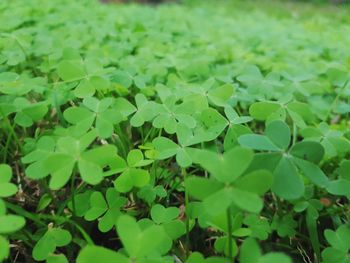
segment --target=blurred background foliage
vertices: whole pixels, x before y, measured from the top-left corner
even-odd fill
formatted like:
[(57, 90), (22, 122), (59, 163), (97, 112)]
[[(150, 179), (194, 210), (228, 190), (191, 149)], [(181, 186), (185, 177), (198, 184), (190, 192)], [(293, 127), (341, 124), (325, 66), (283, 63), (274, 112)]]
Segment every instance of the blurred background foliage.
[[(100, 0), (103, 2), (128, 2), (128, 3), (132, 2), (147, 3), (151, 3), (155, 4), (165, 2), (184, 2), (188, 3), (195, 2), (193, 3), (204, 2), (217, 2), (217, 0)], [(345, 4), (349, 4), (350, 0), (279, 0), (279, 2), (286, 2), (284, 3), (293, 2), (305, 2), (317, 4)], [(257, 2), (261, 2), (261, 0), (251, 0)], [(236, 0), (226, 0), (234, 2)], [(243, 1), (245, 0), (240, 0)]]

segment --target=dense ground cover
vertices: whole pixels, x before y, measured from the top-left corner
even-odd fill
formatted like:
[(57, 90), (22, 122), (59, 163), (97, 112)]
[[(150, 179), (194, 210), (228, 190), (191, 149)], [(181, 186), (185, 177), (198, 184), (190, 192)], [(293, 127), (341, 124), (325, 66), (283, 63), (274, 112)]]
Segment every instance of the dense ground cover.
[(160, 262), (217, 263), (223, 262), (262, 263), (314, 262), (339, 263), (349, 262), (350, 237), (349, 218), (350, 174), (350, 132), (349, 128), (350, 96), (350, 30), (346, 9), (298, 4), (244, 3), (210, 2), (194, 5), (162, 5), (155, 7), (136, 5), (105, 5), (89, 0), (71, 1), (15, 1), (0, 1), (0, 184), (0, 261), (17, 262), (47, 261), (51, 263), (76, 262)]

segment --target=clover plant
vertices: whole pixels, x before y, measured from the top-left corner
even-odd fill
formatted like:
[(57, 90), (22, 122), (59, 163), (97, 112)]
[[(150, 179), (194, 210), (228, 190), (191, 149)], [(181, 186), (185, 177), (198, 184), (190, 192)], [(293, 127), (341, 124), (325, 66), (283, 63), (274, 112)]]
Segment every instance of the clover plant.
[(0, 5), (0, 262), (92, 263), (96, 262), (145, 263), (233, 263), (349, 262), (350, 134), (350, 71), (349, 48), (350, 44), (349, 7), (317, 5), (303, 1), (220, 1), (203, 1), (193, 0), (173, 1), (157, 5), (127, 1), (60, 0), (56, 1), (29, 0), (25, 1), (1, 0)]

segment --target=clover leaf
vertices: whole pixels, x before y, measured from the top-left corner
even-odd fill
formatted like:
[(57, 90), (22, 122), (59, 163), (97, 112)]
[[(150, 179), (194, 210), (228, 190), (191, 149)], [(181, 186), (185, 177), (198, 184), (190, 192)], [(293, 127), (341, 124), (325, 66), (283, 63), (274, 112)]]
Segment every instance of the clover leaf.
[(157, 151), (158, 152), (157, 159), (161, 159), (160, 160), (169, 158), (175, 155), (176, 155), (176, 160), (178, 164), (182, 167), (186, 167), (192, 164), (192, 159), (186, 147), (181, 147), (171, 140), (165, 137), (158, 137), (154, 139), (152, 143)]
[(173, 219), (177, 218), (180, 212), (178, 208), (174, 207), (170, 207), (166, 208), (163, 206), (159, 204), (157, 204), (153, 206), (151, 210), (151, 216), (153, 221), (158, 224), (171, 222)]
[(314, 116), (310, 109), (310, 108), (307, 104), (296, 101), (288, 102), (286, 104), (282, 104), (277, 102), (267, 101), (263, 101), (261, 102), (257, 102), (251, 105), (249, 109), (250, 114), (254, 119), (268, 121), (277, 120), (277, 119), (281, 120), (285, 120), (287, 112), (293, 121), (298, 127), (305, 128), (306, 126), (305, 122), (310, 122), (314, 120)]
[(14, 119), (15, 123), (23, 127), (28, 127), (32, 126), (35, 122), (41, 120), (46, 114), (48, 110), (47, 105), (48, 104), (44, 101), (35, 103), (30, 103), (27, 99), (20, 97), (15, 99), (13, 103), (16, 108), (16, 115)]
[(271, 232), (271, 228), (267, 218), (262, 217), (252, 214), (247, 216), (244, 220), (244, 224), (248, 226), (251, 231), (251, 232), (250, 236), (253, 237), (257, 238), (261, 240), (266, 240)]
[[(223, 236), (216, 239), (214, 245), (215, 250), (219, 253), (222, 253), (227, 256), (229, 255), (229, 245), (227, 236)], [(238, 253), (238, 247), (235, 241), (233, 241), (231, 246), (232, 256), (235, 257)]]
[(66, 256), (62, 254), (50, 254), (46, 260), (47, 263), (68, 263), (68, 260)]
[(85, 77), (87, 74), (85, 70), (83, 62), (79, 56), (72, 59), (66, 60), (62, 60), (57, 66), (57, 72), (60, 77), (65, 81), (70, 81), (79, 80)]
[(196, 126), (196, 122), (195, 118), (191, 116), (192, 110), (192, 106), (184, 102), (178, 105), (176, 98), (172, 97), (167, 97), (159, 107), (157, 116), (153, 120), (152, 124), (154, 127), (159, 129), (162, 128), (168, 133), (171, 134), (175, 133), (179, 124), (184, 125), (191, 129)]
[(338, 176), (335, 180), (331, 181), (328, 186), (327, 189), (328, 192), (334, 195), (341, 195), (350, 196), (349, 185), (350, 187), (350, 180), (349, 176), (350, 166), (350, 161), (346, 160), (343, 160), (340, 165), (336, 172)]
[(195, 138), (196, 142), (204, 142), (211, 141), (217, 138), (225, 129), (229, 124), (229, 121), (224, 117), (216, 110), (212, 108), (207, 108), (201, 112), (197, 119), (197, 124), (193, 131)]
[[(252, 151), (248, 149), (240, 147), (235, 147), (221, 155), (216, 153), (205, 150), (193, 150), (194, 162), (199, 164), (211, 174), (211, 179), (195, 176), (191, 177), (186, 180), (186, 186), (190, 194), (194, 197), (203, 201), (204, 207), (212, 214), (223, 212), (232, 204), (242, 209), (250, 212), (257, 213), (262, 209), (262, 200), (258, 197), (270, 188), (272, 181), (272, 176), (267, 170), (259, 170), (243, 175), (250, 164), (254, 156)], [(259, 182), (265, 182), (260, 185)]]
[(67, 245), (71, 242), (72, 238), (71, 234), (66, 230), (58, 228), (49, 228), (47, 231), (40, 239), (35, 245), (32, 252), (32, 255), (35, 260), (39, 261), (48, 259), (51, 253), (56, 252), (55, 251), (57, 247), (62, 247)]
[(0, 235), (3, 234), (9, 234), (21, 229), (25, 224), (25, 219), (22, 217), (18, 215), (0, 215)]
[(84, 218), (89, 221), (93, 221), (100, 217), (98, 227), (101, 232), (108, 232), (114, 226), (122, 212), (120, 211), (123, 206), (127, 203), (127, 198), (119, 196), (119, 193), (113, 188), (108, 188), (106, 194), (106, 200), (100, 192), (93, 192), (90, 197), (90, 209), (85, 213)]
[(25, 74), (20, 75), (16, 73), (12, 72), (4, 72), (0, 73), (0, 91), (5, 94), (12, 95), (21, 96), (29, 93), (30, 91), (35, 90), (41, 90), (46, 88), (45, 83), (43, 78), (32, 78)]
[(264, 77), (258, 66), (254, 65), (248, 65), (236, 78), (238, 81), (246, 86), (250, 96), (257, 99), (261, 99), (266, 97), (270, 97), (277, 94), (276, 88), (280, 88), (282, 85), (280, 81), (280, 75), (274, 72), (270, 72)]
[[(118, 218), (117, 224), (117, 231), (120, 238), (125, 249), (131, 260), (138, 260), (142, 261), (153, 256), (161, 256), (167, 252), (171, 247), (171, 242), (162, 227), (157, 225), (150, 225), (143, 228), (139, 225), (133, 217), (127, 215), (123, 215)], [(149, 242), (150, 239), (153, 242)]]
[(12, 172), (11, 167), (5, 164), (0, 164), (0, 198), (3, 197), (8, 197), (13, 195), (18, 191), (17, 186), (11, 183), (10, 182), (12, 176)]
[(97, 261), (110, 262), (115, 262), (126, 263), (130, 262), (128, 258), (124, 255), (103, 247), (91, 245), (86, 245), (80, 252), (77, 258), (76, 262), (79, 263), (92, 263)]
[(204, 258), (204, 256), (198, 252), (193, 252), (186, 261), (186, 263), (228, 263), (230, 262), (228, 259), (220, 257), (215, 256), (206, 258)]
[(264, 135), (254, 134), (247, 134), (243, 135), (238, 138), (239, 143), (243, 146), (253, 149), (270, 152), (255, 155), (255, 159), (252, 164), (252, 167), (259, 167), (269, 169), (274, 175), (274, 181), (272, 189), (279, 196), (286, 199), (295, 199), (301, 197), (304, 192), (304, 183), (299, 173), (301, 172), (312, 182), (318, 186), (325, 187), (330, 183), (328, 179), (321, 169), (316, 165), (323, 158), (324, 150), (322, 146), (316, 142), (303, 141), (295, 144), (289, 149), (290, 140), (291, 135), (290, 130), (287, 124), (280, 120), (276, 120), (268, 123), (266, 127)]
[[(112, 145), (105, 145), (86, 150), (87, 147), (94, 141), (97, 136), (97, 132), (93, 130), (83, 135), (78, 139), (71, 136), (65, 136), (58, 138), (57, 142), (44, 136), (37, 145), (37, 149), (22, 158), (22, 163), (31, 163), (26, 169), (26, 174), (29, 178), (38, 179), (51, 175), (50, 188), (56, 190), (64, 186), (70, 178), (75, 167), (77, 166), (82, 179), (89, 184), (97, 184), (102, 180), (104, 176), (108, 176), (108, 170), (104, 172), (103, 168), (108, 166), (112, 170), (117, 170), (123, 165), (123, 161), (117, 154), (117, 148)], [(50, 144), (44, 144), (47, 140)]]
[(169, 158), (175, 155), (177, 163), (182, 167), (189, 167), (192, 163), (192, 157), (191, 150), (188, 146), (194, 145), (209, 140), (209, 141), (213, 139), (212, 134), (205, 131), (201, 129), (197, 130), (193, 130), (184, 125), (180, 124), (177, 127), (176, 133), (179, 145), (169, 139), (161, 136), (154, 139), (152, 143), (158, 153), (156, 158), (161, 160)]
[(150, 81), (150, 77), (148, 75), (140, 74), (135, 73), (133, 70), (117, 70), (112, 76), (112, 81), (118, 85), (122, 86), (122, 88), (126, 88), (127, 89), (129, 88), (134, 84), (137, 88), (142, 89), (146, 87), (146, 83)]
[(154, 187), (152, 185), (148, 184), (149, 185), (146, 185), (139, 190), (137, 194), (138, 197), (144, 200), (150, 205), (153, 203), (157, 196), (161, 198), (167, 196), (167, 192), (162, 185), (158, 185)]
[(66, 120), (70, 123), (78, 126), (81, 130), (86, 130), (90, 129), (93, 124), (93, 122), (98, 134), (102, 138), (107, 138), (111, 136), (114, 131), (113, 125), (117, 124), (123, 120), (126, 117), (124, 113), (123, 116), (118, 109), (112, 107), (114, 102), (113, 98), (106, 98), (99, 100), (93, 97), (88, 97), (83, 100), (83, 106), (77, 107), (71, 107), (64, 111), (63, 115)]
[(79, 81), (78, 85), (75, 88), (74, 92), (75, 96), (82, 98), (91, 97), (97, 90), (102, 91), (110, 89), (110, 82), (105, 76), (105, 71), (100, 61), (96, 59), (87, 59), (83, 60), (80, 55), (78, 51), (68, 48), (66, 48), (63, 53), (63, 59), (58, 63), (57, 68), (57, 73), (60, 78), (66, 82), (70, 82)]
[(326, 239), (331, 246), (326, 248), (322, 251), (322, 257), (325, 263), (338, 262), (345, 263), (350, 262), (349, 252), (350, 246), (350, 230), (349, 226), (345, 225), (340, 225), (342, 226), (338, 227), (336, 231), (335, 231), (328, 229), (325, 230), (324, 233)]
[(272, 252), (262, 255), (262, 254), (257, 242), (252, 238), (250, 238), (245, 240), (241, 248), (239, 259), (241, 263), (292, 263), (291, 259), (289, 257), (282, 253), (278, 252)]
[(9, 255), (10, 251), (9, 248), (9, 244), (8, 242), (4, 237), (0, 236), (0, 261), (2, 261), (6, 259)]
[[(251, 150), (240, 147), (236, 147), (221, 155), (217, 153), (206, 150), (192, 150), (194, 162), (198, 163), (204, 168), (211, 173), (214, 178), (220, 182), (225, 183), (230, 183), (234, 181), (246, 170), (253, 158), (253, 153)], [(235, 169), (231, 169), (231, 167), (235, 167)]]
[(297, 226), (297, 222), (293, 219), (292, 215), (287, 215), (281, 216), (275, 215), (271, 224), (271, 228), (277, 231), (278, 235), (281, 237), (286, 237), (284, 236), (293, 237), (296, 233), (295, 229)]
[(179, 215), (180, 214), (180, 210), (176, 207), (170, 207), (166, 208), (159, 204), (155, 204), (151, 209), (151, 217), (154, 222), (155, 223), (162, 226), (169, 237), (173, 240), (177, 239), (181, 236), (186, 233), (185, 224), (180, 220), (176, 219)]
[(154, 160), (145, 160), (142, 152), (138, 149), (134, 149), (129, 152), (127, 158), (127, 163), (123, 159), (122, 167), (119, 172), (121, 173), (114, 182), (114, 185), (117, 191), (124, 193), (130, 191), (134, 186), (139, 188), (145, 186), (149, 182), (150, 178), (149, 172), (146, 170), (138, 168), (139, 167), (146, 166), (152, 163)]
[(217, 84), (214, 78), (210, 78), (198, 87), (194, 87), (193, 89), (193, 93), (198, 94), (199, 94), (204, 98), (210, 102), (210, 104), (221, 107), (224, 107), (229, 105), (229, 101), (233, 95), (234, 93), (234, 87), (230, 84), (227, 83), (222, 85), (217, 85)]
[[(5, 204), (0, 198), (0, 234), (9, 234), (14, 232), (22, 228), (25, 224), (24, 218), (18, 215), (9, 215), (5, 214), (6, 210)], [(0, 197), (8, 197), (14, 195), (18, 190), (16, 186), (10, 182), (12, 176), (12, 172), (11, 167), (6, 164), (0, 164)]]
[(232, 107), (226, 106), (224, 110), (225, 112), (225, 114), (231, 125), (246, 123), (252, 120), (252, 118), (248, 116), (239, 116), (238, 114)]
[(135, 95), (135, 101), (137, 110), (130, 120), (130, 124), (134, 127), (139, 127), (143, 125), (146, 121), (150, 121), (151, 120), (156, 116), (157, 109), (157, 105), (153, 102), (152, 101), (148, 101), (146, 97), (142, 94), (140, 93)]
[(350, 151), (350, 141), (344, 136), (344, 132), (334, 129), (327, 124), (322, 122), (315, 127), (310, 126), (306, 127), (299, 132), (304, 137), (306, 141), (315, 141), (320, 143), (324, 147), (326, 159), (338, 156), (342, 156)]
[(12, 170), (10, 166), (6, 164), (0, 164), (0, 258), (1, 262), (6, 259), (9, 255), (10, 247), (9, 243), (6, 238), (1, 235), (6, 235), (11, 234), (19, 230), (24, 227), (25, 223), (25, 219), (19, 215), (14, 215), (6, 214), (6, 207), (5, 203), (1, 198), (2, 197), (8, 197), (13, 195), (18, 191), (17, 186), (11, 183), (10, 182), (12, 175)]

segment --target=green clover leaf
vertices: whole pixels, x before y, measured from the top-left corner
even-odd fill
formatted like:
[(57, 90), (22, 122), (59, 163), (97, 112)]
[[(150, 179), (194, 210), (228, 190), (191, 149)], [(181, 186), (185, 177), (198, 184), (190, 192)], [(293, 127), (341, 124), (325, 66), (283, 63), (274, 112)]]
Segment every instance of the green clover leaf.
[(161, 198), (167, 196), (167, 192), (166, 191), (162, 185), (153, 186), (149, 184), (147, 185), (146, 185), (139, 190), (137, 194), (138, 197), (144, 200), (150, 205), (154, 202), (157, 196)]
[[(236, 180), (248, 167), (253, 158), (253, 153), (251, 150), (240, 147), (236, 147), (221, 155), (207, 150), (192, 150), (193, 161), (200, 164), (204, 168), (211, 173), (214, 178), (223, 183), (230, 183)], [(231, 168), (234, 167), (234, 169)]]
[(40, 239), (35, 245), (32, 252), (32, 255), (34, 259), (39, 261), (48, 259), (48, 258), (56, 249), (56, 247), (62, 247), (67, 245), (71, 242), (72, 238), (71, 234), (66, 230), (58, 228), (50, 228)]
[(0, 234), (9, 234), (21, 229), (25, 224), (25, 220), (23, 217), (16, 215), (0, 215)]
[(103, 247), (90, 245), (86, 245), (80, 252), (77, 258), (76, 262), (79, 263), (93, 263), (97, 261), (109, 262), (113, 262), (126, 263), (130, 262), (128, 258), (122, 254)]
[(1, 262), (6, 259), (9, 255), (10, 251), (9, 244), (8, 242), (4, 237), (0, 236), (0, 260)]
[[(162, 227), (157, 225), (150, 225), (142, 229), (140, 225), (136, 221), (133, 217), (127, 215), (123, 215), (119, 217), (117, 224), (117, 231), (126, 251), (131, 259), (137, 260), (141, 260), (151, 256), (152, 255), (156, 255), (160, 256), (166, 253), (171, 247), (171, 240), (170, 240)], [(153, 242), (149, 242), (150, 239)]]
[(161, 160), (169, 158), (175, 155), (176, 155), (176, 160), (178, 164), (182, 167), (187, 167), (192, 164), (192, 159), (188, 150), (189, 148), (185, 147), (181, 147), (171, 140), (165, 137), (158, 137), (153, 140), (152, 144), (154, 145), (155, 149), (158, 153), (157, 158)]
[(70, 49), (65, 49), (63, 53), (63, 60), (60, 61), (57, 66), (57, 74), (63, 81), (68, 82), (73, 82), (77, 81), (79, 82), (74, 91), (75, 96), (80, 98), (84, 98), (93, 96), (96, 90), (103, 91), (110, 89), (110, 81), (104, 76), (106, 72), (105, 71), (102, 64), (99, 60), (95, 59), (87, 59), (83, 60), (80, 55), (76, 50)]
[[(96, 130), (92, 130), (78, 139), (68, 136), (59, 138), (56, 143), (51, 139), (45, 138), (37, 144), (37, 149), (21, 159), (23, 163), (31, 163), (26, 170), (26, 174), (29, 178), (38, 179), (51, 175), (50, 188), (56, 190), (64, 186), (70, 178), (75, 166), (77, 165), (81, 178), (86, 182), (93, 185), (97, 184), (106, 176), (110, 175), (111, 171), (119, 171), (124, 164), (122, 159), (117, 154), (117, 148), (112, 145), (105, 145), (88, 150), (85, 149), (94, 141), (97, 136)], [(50, 144), (44, 146), (44, 141), (49, 141)], [(107, 165), (111, 170), (103, 170)]]
[(13, 103), (16, 108), (16, 115), (14, 119), (15, 123), (23, 127), (28, 127), (32, 126), (35, 122), (41, 120), (46, 114), (48, 110), (47, 105), (48, 104), (44, 101), (35, 103), (30, 103), (27, 99), (20, 97), (15, 99)]
[(134, 149), (129, 152), (127, 158), (127, 163), (123, 162), (124, 169), (123, 167), (120, 171), (121, 173), (114, 182), (114, 185), (117, 191), (124, 193), (130, 191), (134, 186), (139, 188), (144, 186), (149, 183), (150, 177), (149, 172), (146, 170), (138, 168), (139, 167), (146, 166), (152, 163), (154, 160), (145, 160), (142, 152), (138, 149)]
[(178, 125), (183, 125), (191, 129), (192, 129), (196, 126), (196, 122), (195, 118), (191, 116), (192, 108), (189, 104), (184, 102), (180, 104), (177, 104), (177, 100), (173, 97), (169, 97), (162, 102), (164, 103), (160, 105), (158, 110), (159, 114), (155, 117), (152, 123), (153, 126), (158, 129), (163, 128), (167, 133), (172, 134), (176, 132)]
[(297, 226), (297, 222), (293, 219), (292, 215), (284, 215), (283, 217), (276, 215), (275, 215), (271, 224), (271, 227), (272, 229), (277, 231), (277, 232), (280, 237), (286, 237), (284, 236), (293, 237), (296, 233), (295, 229)]
[[(232, 204), (244, 210), (254, 213), (258, 213), (262, 208), (262, 202), (259, 196), (267, 191), (271, 187), (272, 179), (271, 173), (265, 170), (256, 171), (243, 175), (250, 164), (254, 156), (252, 151), (248, 149), (240, 147), (235, 147), (222, 155), (205, 150), (193, 150), (194, 162), (198, 163), (211, 174), (211, 179), (204, 178), (195, 176), (191, 177), (186, 180), (186, 186), (190, 194), (197, 199), (203, 200), (203, 204), (207, 211), (212, 214), (223, 212)], [(259, 182), (265, 182), (262, 184)]]
[(257, 102), (252, 104), (249, 109), (249, 112), (252, 117), (257, 120), (269, 121), (276, 120), (285, 120), (287, 111), (293, 121), (297, 126), (301, 128), (305, 128), (306, 126), (305, 122), (311, 122), (314, 120), (314, 116), (310, 109), (310, 108), (307, 104), (296, 101), (288, 102), (286, 104), (282, 104), (277, 102), (264, 101), (262, 102)]
[(298, 171), (300, 171), (312, 182), (318, 186), (323, 187), (328, 187), (329, 180), (320, 168), (316, 164), (321, 161), (324, 155), (324, 149), (319, 143), (308, 141), (304, 141), (296, 143), (289, 150), (290, 138), (290, 128), (282, 121), (276, 120), (268, 123), (264, 135), (252, 134), (246, 134), (239, 137), (238, 140), (241, 145), (250, 148), (263, 151), (269, 151), (269, 153), (256, 154), (251, 166), (253, 170), (256, 167), (264, 168), (270, 170), (274, 175), (274, 180), (272, 190), (281, 197), (287, 199), (295, 199), (301, 197), (304, 192), (304, 183)]
[(170, 207), (166, 208), (159, 204), (155, 204), (157, 205), (152, 206), (150, 214), (152, 219), (157, 225), (161, 225), (164, 229), (167, 235), (173, 240), (174, 240), (185, 234), (186, 231), (184, 222), (181, 221), (176, 219), (179, 215), (180, 214), (180, 210), (176, 207)]
[(345, 225), (342, 225), (335, 231), (328, 229), (326, 229), (324, 233), (326, 239), (331, 246), (332, 247), (328, 247), (322, 251), (322, 257), (325, 263), (338, 262), (340, 262), (345, 263), (350, 262), (349, 253), (350, 245), (350, 230), (349, 226)]
[(95, 192), (91, 194), (90, 199), (90, 209), (85, 213), (84, 218), (89, 221), (92, 221), (100, 218), (98, 225), (99, 230), (102, 232), (107, 232), (113, 228), (122, 212), (120, 210), (127, 202), (127, 198), (119, 196), (119, 193), (113, 188), (108, 188), (106, 194), (106, 200), (100, 192)]
[(325, 151), (325, 155), (326, 159), (338, 156), (342, 156), (350, 151), (350, 141), (344, 136), (344, 132), (337, 130), (331, 128), (328, 124), (322, 122), (314, 128), (310, 126), (305, 128), (300, 131), (300, 134), (304, 137), (306, 141), (312, 141), (319, 142), (323, 147)]
[(66, 120), (70, 123), (78, 126), (81, 130), (86, 130), (90, 129), (93, 124), (93, 122), (98, 134), (101, 138), (107, 138), (111, 136), (114, 131), (113, 125), (117, 124), (122, 121), (126, 117), (124, 112), (123, 116), (118, 109), (112, 107), (114, 102), (113, 98), (106, 98), (99, 100), (93, 97), (88, 97), (83, 100), (84, 107), (71, 107), (64, 111), (63, 115)]
[(239, 259), (241, 263), (292, 263), (291, 259), (289, 257), (282, 253), (278, 252), (271, 252), (264, 255), (263, 256), (257, 242), (252, 238), (248, 238), (250, 239), (246, 239), (241, 247)]
[(12, 172), (11, 167), (5, 164), (0, 164), (0, 198), (3, 197), (8, 197), (13, 195), (18, 191), (17, 186), (11, 183), (10, 182), (12, 176)]
[(47, 257), (46, 262), (49, 263), (68, 263), (68, 260), (65, 255), (61, 254), (51, 254)]
[(148, 101), (146, 97), (142, 94), (140, 93), (135, 95), (135, 100), (137, 109), (135, 113), (131, 118), (130, 120), (130, 124), (134, 127), (139, 127), (143, 125), (146, 121), (150, 121), (151, 120), (156, 116), (156, 112), (158, 111), (157, 104), (151, 101)]
[(207, 258), (204, 258), (204, 256), (198, 252), (193, 252), (186, 261), (186, 263), (228, 263), (230, 262), (228, 259), (220, 257), (215, 256)]
[(157, 204), (153, 206), (151, 210), (151, 216), (153, 221), (157, 224), (168, 223), (172, 221), (174, 219), (178, 217), (180, 212), (178, 208), (176, 207), (170, 207), (166, 208), (163, 206), (159, 204)]
[(253, 237), (257, 238), (261, 240), (266, 240), (271, 232), (271, 228), (269, 223), (267, 219), (256, 215), (251, 214), (244, 218), (244, 219), (243, 223), (248, 226), (251, 231), (251, 232), (250, 236)]

